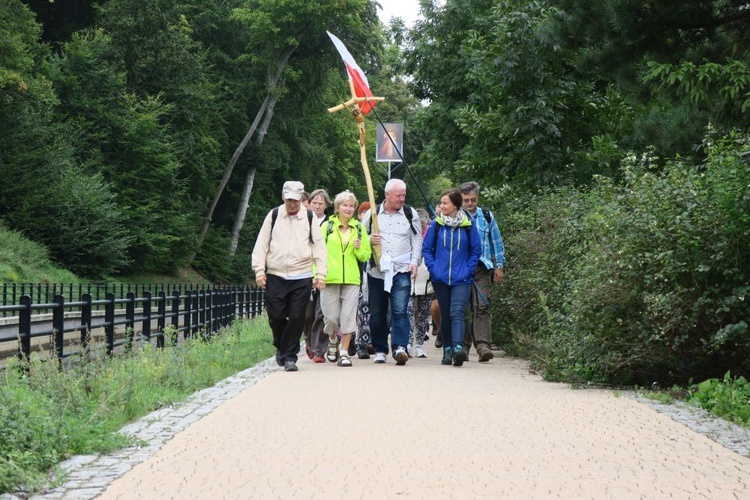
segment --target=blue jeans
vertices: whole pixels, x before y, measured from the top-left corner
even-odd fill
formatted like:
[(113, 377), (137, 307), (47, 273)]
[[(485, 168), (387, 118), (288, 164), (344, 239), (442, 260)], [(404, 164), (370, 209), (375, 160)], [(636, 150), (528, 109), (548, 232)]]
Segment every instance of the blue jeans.
[(388, 353), (388, 312), (390, 306), (391, 318), (391, 348), (393, 353), (399, 347), (406, 349), (409, 342), (410, 330), (410, 324), (407, 311), (411, 288), (411, 278), (409, 272), (395, 274), (390, 293), (384, 291), (384, 280), (368, 276), (368, 286), (372, 343), (376, 353)]
[(469, 300), (471, 292), (472, 284), (464, 284), (451, 286), (441, 283), (433, 282), (433, 288), (440, 307), (441, 321), (441, 336), (446, 347), (455, 347), (463, 344), (464, 332), (465, 310)]

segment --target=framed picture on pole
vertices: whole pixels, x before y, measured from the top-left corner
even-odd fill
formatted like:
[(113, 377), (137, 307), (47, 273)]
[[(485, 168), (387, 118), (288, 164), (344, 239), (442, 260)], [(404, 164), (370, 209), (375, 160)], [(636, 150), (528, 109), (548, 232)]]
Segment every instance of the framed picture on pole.
[(378, 123), (376, 133), (376, 162), (402, 162), (403, 146), (403, 123), (386, 123), (384, 124)]

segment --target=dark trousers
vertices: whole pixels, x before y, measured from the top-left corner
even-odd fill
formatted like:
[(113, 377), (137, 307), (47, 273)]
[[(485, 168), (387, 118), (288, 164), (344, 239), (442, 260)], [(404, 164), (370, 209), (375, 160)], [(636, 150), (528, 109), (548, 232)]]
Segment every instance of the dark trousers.
[(313, 300), (307, 302), (304, 330), (305, 341), (308, 348), (309, 347), (315, 356), (325, 356), (328, 346), (329, 336), (324, 333), (324, 318), (320, 304), (320, 297), (321, 293), (317, 290), (313, 292)]
[(273, 275), (267, 275), (266, 292), (266, 309), (273, 335), (273, 344), (279, 352), (279, 358), (282, 364), (288, 361), (297, 361), (297, 354), (299, 353), (301, 336), (312, 285), (312, 279), (286, 280)]

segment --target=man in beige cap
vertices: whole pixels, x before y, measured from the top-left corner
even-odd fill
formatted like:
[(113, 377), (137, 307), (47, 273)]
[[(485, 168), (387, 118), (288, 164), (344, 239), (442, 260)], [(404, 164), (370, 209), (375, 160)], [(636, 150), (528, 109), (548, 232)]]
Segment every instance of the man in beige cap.
[[(325, 288), (326, 264), (326, 246), (319, 227), (312, 223), (312, 213), (307, 209), (300, 210), (305, 185), (298, 181), (288, 181), (283, 184), (282, 194), (283, 204), (268, 213), (259, 232), (252, 254), (252, 265), (258, 286), (265, 289), (266, 309), (273, 334), (273, 343), (276, 348), (276, 363), (287, 371), (297, 371), (297, 358), (307, 305), (312, 287), (320, 290)], [(316, 270), (313, 277), (313, 262)]]

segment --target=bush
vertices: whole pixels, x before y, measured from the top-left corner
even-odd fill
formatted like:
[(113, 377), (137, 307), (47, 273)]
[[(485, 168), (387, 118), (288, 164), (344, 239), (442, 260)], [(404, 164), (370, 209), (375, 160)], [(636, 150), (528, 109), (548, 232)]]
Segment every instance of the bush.
[(750, 336), (746, 321), (750, 315), (749, 286), (750, 272), (750, 204), (750, 166), (737, 156), (746, 146), (746, 141), (731, 137), (712, 146), (706, 165), (694, 166), (674, 160), (659, 168), (654, 160), (631, 161), (623, 172), (625, 183), (616, 186), (605, 178), (586, 191), (565, 188), (531, 197), (517, 205), (532, 215), (506, 217), (504, 233), (509, 251), (508, 275), (498, 302), (496, 317), (504, 318), (497, 335), (519, 353), (526, 354), (548, 379), (615, 384), (685, 382), (719, 375), (728, 371), (746, 376), (750, 354)]

